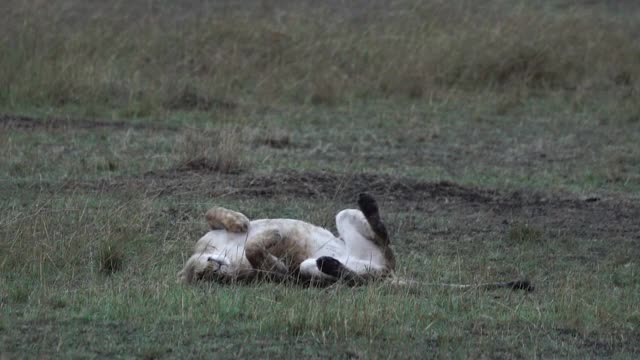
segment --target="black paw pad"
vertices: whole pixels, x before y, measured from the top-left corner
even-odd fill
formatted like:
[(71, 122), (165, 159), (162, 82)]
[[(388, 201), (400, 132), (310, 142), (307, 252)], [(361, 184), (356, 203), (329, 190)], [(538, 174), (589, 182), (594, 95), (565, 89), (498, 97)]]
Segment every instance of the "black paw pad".
[(360, 193), (358, 197), (358, 205), (367, 218), (368, 217), (378, 214), (378, 206), (375, 199), (370, 195), (366, 193)]
[(317, 259), (316, 262), (319, 270), (324, 273), (331, 276), (336, 277), (341, 277), (341, 270), (343, 266), (340, 261), (332, 257), (325, 256)]

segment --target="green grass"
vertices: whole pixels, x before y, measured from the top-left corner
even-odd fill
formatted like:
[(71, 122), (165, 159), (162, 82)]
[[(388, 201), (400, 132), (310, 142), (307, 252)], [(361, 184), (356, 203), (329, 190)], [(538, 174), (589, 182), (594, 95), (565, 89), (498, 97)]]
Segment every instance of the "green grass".
[[(428, 283), (449, 282), (477, 282), (526, 276), (537, 282), (537, 291), (528, 295), (509, 292), (460, 292), (427, 285), (415, 291), (372, 286), (363, 288), (309, 289), (267, 284), (243, 286), (221, 286), (209, 283), (188, 287), (175, 284), (175, 277), (193, 242), (206, 228), (200, 216), (211, 200), (180, 201), (180, 197), (150, 198), (141, 194), (124, 200), (107, 193), (102, 195), (42, 194), (29, 206), (9, 206), (2, 209), (3, 229), (2, 340), (7, 354), (94, 355), (143, 356), (150, 352), (162, 356), (203, 356), (211, 350), (224, 357), (234, 357), (241, 348), (245, 355), (266, 351), (273, 356), (348, 356), (351, 351), (366, 357), (421, 357), (424, 351), (447, 356), (494, 356), (502, 352), (523, 357), (562, 355), (573, 357), (616, 354), (628, 358), (637, 351), (637, 343), (631, 340), (638, 333), (638, 265), (630, 247), (611, 250), (604, 255), (593, 256), (591, 246), (604, 246), (610, 239), (581, 239), (574, 233), (563, 235), (544, 233), (548, 243), (512, 240), (512, 230), (493, 229), (488, 235), (475, 235), (463, 226), (466, 216), (435, 215), (426, 223), (413, 217), (422, 215), (401, 210), (401, 204), (388, 204), (386, 213), (400, 260), (400, 273)], [(320, 223), (331, 221), (327, 208), (339, 208), (336, 202), (325, 200), (311, 202), (289, 197), (272, 199), (218, 200), (219, 204), (244, 210), (254, 218), (273, 214), (298, 217)], [(120, 244), (122, 268), (104, 273), (100, 253), (106, 240)], [(445, 236), (439, 235), (449, 227), (455, 227)], [(591, 260), (599, 264), (596, 270), (590, 264)]]
[[(260, 358), (637, 358), (640, 353), (640, 271), (639, 254), (640, 132), (638, 10), (634, 4), (547, 1), (539, 2), (412, 1), (335, 3), (299, 2), (115, 2), (108, 4), (67, 0), (61, 2), (9, 1), (0, 5), (0, 47), (0, 101), (0, 357)], [(398, 258), (398, 274), (424, 283), (416, 289), (399, 289), (381, 285), (353, 288), (311, 289), (274, 284), (181, 286), (175, 280), (195, 241), (207, 231), (203, 213), (215, 204), (241, 211), (251, 218), (294, 217), (333, 229), (335, 212), (353, 204), (359, 191), (371, 191), (378, 200)], [(529, 278), (536, 286), (535, 293), (460, 291), (439, 287), (437, 283), (474, 283)]]

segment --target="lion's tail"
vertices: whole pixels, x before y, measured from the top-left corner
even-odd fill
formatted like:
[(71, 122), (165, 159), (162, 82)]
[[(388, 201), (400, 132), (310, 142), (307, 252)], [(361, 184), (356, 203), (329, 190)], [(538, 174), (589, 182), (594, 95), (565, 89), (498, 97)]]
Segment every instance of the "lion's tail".
[(518, 290), (523, 290), (527, 292), (531, 292), (534, 291), (535, 287), (529, 280), (518, 280), (506, 282), (481, 283), (479, 284), (462, 284), (440, 283), (425, 283), (409, 279), (406, 279), (398, 277), (392, 277), (390, 280), (390, 285), (402, 288), (417, 289), (425, 287), (431, 287), (435, 286), (466, 290), (466, 289), (489, 290), (505, 289)]

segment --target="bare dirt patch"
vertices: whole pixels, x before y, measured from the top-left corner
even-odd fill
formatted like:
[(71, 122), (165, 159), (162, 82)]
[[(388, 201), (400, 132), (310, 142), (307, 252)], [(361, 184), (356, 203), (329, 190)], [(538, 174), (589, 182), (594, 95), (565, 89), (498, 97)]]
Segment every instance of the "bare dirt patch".
[[(80, 190), (104, 192), (143, 193), (153, 196), (169, 196), (185, 200), (197, 199), (201, 201), (209, 199), (213, 202), (221, 198), (250, 199), (317, 199), (352, 205), (357, 194), (364, 191), (374, 194), (389, 212), (413, 214), (402, 227), (402, 231), (417, 231), (443, 240), (481, 234), (489, 235), (509, 234), (512, 227), (524, 225), (542, 233), (536, 239), (569, 237), (586, 241), (604, 240), (589, 244), (589, 253), (596, 258), (606, 257), (608, 250), (602, 246), (617, 240), (640, 242), (640, 205), (635, 200), (619, 196), (579, 198), (572, 194), (557, 192), (542, 192), (523, 189), (518, 191), (461, 185), (449, 181), (429, 182), (386, 175), (364, 174), (349, 175), (326, 172), (299, 172), (287, 170), (267, 175), (250, 173), (228, 174), (210, 171), (206, 163), (194, 163), (190, 166), (182, 165), (170, 170), (149, 172), (140, 176), (118, 178), (93, 182), (70, 182), (48, 185), (38, 183), (38, 188), (50, 191), (75, 191)], [(452, 226), (429, 226), (428, 221), (433, 218), (447, 219)]]
[(175, 167), (175, 170), (179, 172), (190, 171), (210, 171), (234, 174), (240, 173), (242, 170), (241, 166), (237, 165), (237, 166), (233, 163), (227, 164), (219, 161), (215, 161), (203, 156), (202, 156), (187, 160), (180, 164)]

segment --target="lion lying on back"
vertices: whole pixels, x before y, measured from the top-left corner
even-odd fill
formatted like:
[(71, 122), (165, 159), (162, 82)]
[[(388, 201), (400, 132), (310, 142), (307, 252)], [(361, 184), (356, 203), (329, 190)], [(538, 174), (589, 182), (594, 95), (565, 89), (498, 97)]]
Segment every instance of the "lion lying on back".
[(340, 211), (335, 218), (339, 237), (325, 229), (299, 220), (285, 219), (264, 219), (251, 221), (241, 213), (218, 207), (210, 209), (205, 215), (211, 230), (196, 243), (195, 250), (178, 276), (179, 281), (188, 283), (202, 279), (224, 282), (248, 280), (258, 277), (271, 280), (291, 279), (309, 283), (324, 284), (342, 280), (353, 285), (391, 276), (395, 269), (395, 256), (389, 245), (388, 233), (379, 216), (378, 207), (374, 199), (366, 194), (361, 194), (357, 202), (361, 210), (349, 209)]
[[(264, 219), (251, 221), (243, 214), (217, 206), (207, 211), (206, 218), (211, 230), (196, 243), (194, 252), (178, 275), (178, 282), (190, 283), (200, 280), (216, 281), (225, 283), (258, 279), (277, 281), (291, 280), (308, 284), (325, 285), (341, 281), (350, 285), (358, 285), (377, 280), (388, 279), (390, 283), (402, 286), (420, 286), (417, 282), (395, 278), (395, 257), (391, 248), (388, 233), (380, 217), (376, 201), (369, 194), (360, 194), (358, 200), (359, 210), (353, 209), (341, 210), (336, 217), (337, 237), (328, 230), (302, 221), (289, 219)], [(486, 289), (505, 288), (534, 290), (526, 280), (472, 285), (436, 284), (457, 288), (482, 288)]]

